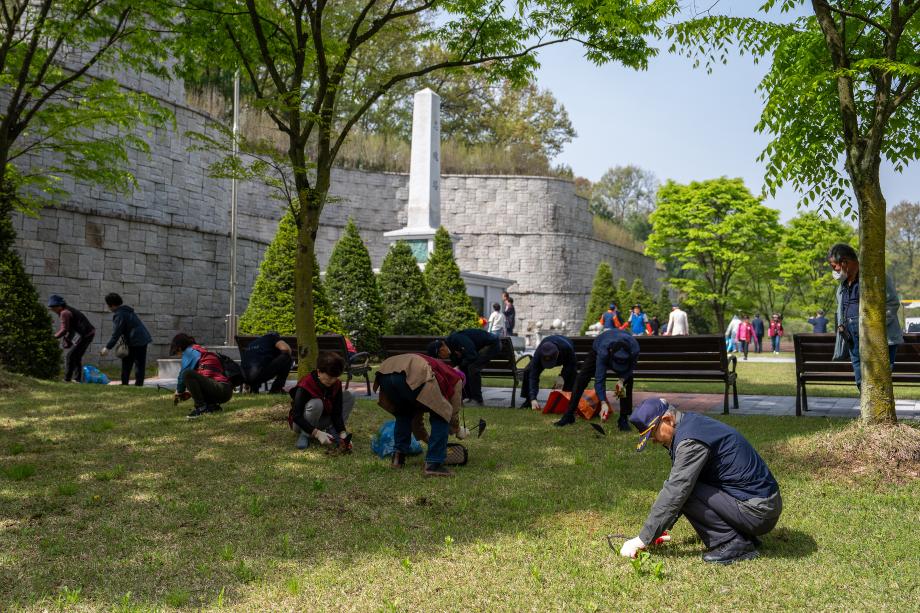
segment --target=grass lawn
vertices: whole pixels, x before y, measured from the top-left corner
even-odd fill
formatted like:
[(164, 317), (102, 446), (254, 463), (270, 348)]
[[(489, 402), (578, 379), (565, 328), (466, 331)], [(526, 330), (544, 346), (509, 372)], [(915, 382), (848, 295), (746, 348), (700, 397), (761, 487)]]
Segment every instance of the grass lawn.
[[(784, 454), (789, 438), (823, 435), (845, 422), (816, 419), (728, 416), (762, 453), (782, 486), (786, 509), (777, 530), (765, 537), (760, 559), (730, 567), (713, 567), (700, 562), (701, 543), (683, 518), (673, 528), (674, 543), (656, 549), (640, 572), (608, 549), (605, 533), (637, 534), (670, 464), (660, 447), (636, 455), (633, 435), (596, 436), (583, 424), (561, 430), (550, 426), (552, 418), (525, 411), (485, 408), (468, 410), (468, 422), (483, 417), (490, 423), (483, 438), (469, 442), (471, 463), (450, 480), (422, 479), (419, 458), (411, 458), (405, 471), (394, 471), (369, 451), (370, 436), (388, 416), (372, 403), (360, 400), (351, 423), (357, 439), (353, 455), (332, 457), (315, 448), (299, 453), (285, 421), (287, 409), (268, 396), (233, 400), (222, 413), (187, 422), (187, 404), (174, 407), (167, 394), (144, 390), (29, 382), (0, 391), (0, 610), (146, 611), (175, 609), (257, 611), (527, 611), (714, 610), (915, 610), (920, 599), (917, 540), (913, 528), (920, 516), (920, 480), (897, 483), (869, 476), (828, 478), (802, 458)], [(662, 577), (653, 576), (660, 561)]]
[[(749, 362), (739, 361), (737, 366), (738, 380), (737, 385), (739, 394), (787, 396), (795, 396), (795, 363), (759, 362)], [(645, 381), (636, 383), (634, 390), (647, 391), (701, 393), (723, 393), (723, 385), (718, 383), (690, 382)], [(858, 397), (855, 385), (823, 385), (809, 384), (807, 388), (809, 397)], [(920, 386), (895, 386), (895, 397), (901, 399), (920, 399)], [(541, 387), (550, 388), (561, 369), (550, 369), (541, 374)], [(511, 387), (511, 379), (483, 378), (483, 386)], [(609, 379), (608, 381), (610, 389), (616, 380)]]

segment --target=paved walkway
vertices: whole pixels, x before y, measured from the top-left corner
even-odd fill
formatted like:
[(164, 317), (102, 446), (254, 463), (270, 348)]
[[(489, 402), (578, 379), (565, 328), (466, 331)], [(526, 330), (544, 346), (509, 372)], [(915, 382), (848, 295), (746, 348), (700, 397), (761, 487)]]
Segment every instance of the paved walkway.
[[(673, 404), (684, 410), (707, 413), (721, 413), (723, 409), (723, 394), (637, 392), (633, 393), (635, 405), (648, 398), (665, 397)], [(731, 414), (748, 415), (762, 415), (795, 416), (795, 396), (785, 396), (739, 395), (739, 410), (730, 409)], [(802, 415), (813, 417), (841, 417), (854, 418), (859, 416), (859, 400), (854, 397), (837, 398), (809, 396), (809, 411)], [(510, 402), (510, 388), (492, 387), (483, 387), (483, 396), (487, 407), (508, 407)], [(899, 419), (920, 420), (920, 400), (897, 400), (896, 411)], [(147, 379), (144, 385), (152, 387), (159, 386), (170, 389), (175, 389), (176, 379)], [(365, 383), (353, 384), (348, 388), (365, 399), (367, 390)], [(542, 389), (537, 399), (542, 404), (548, 396), (550, 390)], [(290, 379), (288, 385), (293, 385), (297, 381)], [(376, 394), (372, 393), (371, 398), (376, 398)], [(516, 404), (522, 403), (519, 397)]]

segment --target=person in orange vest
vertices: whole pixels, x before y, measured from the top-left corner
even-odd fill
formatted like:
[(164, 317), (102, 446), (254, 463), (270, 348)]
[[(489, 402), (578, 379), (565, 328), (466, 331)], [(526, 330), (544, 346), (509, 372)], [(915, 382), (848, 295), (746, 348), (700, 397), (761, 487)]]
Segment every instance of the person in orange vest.
[(611, 303), (607, 311), (603, 313), (599, 320), (605, 330), (610, 329), (621, 329), (624, 325), (620, 317), (616, 303)]

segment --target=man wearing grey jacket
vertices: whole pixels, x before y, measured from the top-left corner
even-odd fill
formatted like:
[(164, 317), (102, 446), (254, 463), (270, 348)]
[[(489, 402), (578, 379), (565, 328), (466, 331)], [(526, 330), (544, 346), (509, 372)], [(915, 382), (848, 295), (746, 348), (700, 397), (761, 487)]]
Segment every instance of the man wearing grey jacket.
[[(847, 349), (852, 363), (857, 387), (861, 390), (861, 364), (859, 348), (859, 316), (860, 284), (858, 256), (852, 246), (842, 243), (832, 245), (828, 255), (828, 261), (833, 271), (833, 277), (840, 282), (836, 292), (837, 304), (836, 320), (837, 326), (837, 334), (833, 359), (838, 360), (844, 359)], [(889, 350), (890, 366), (894, 367), (897, 348), (903, 341), (903, 335), (898, 316), (900, 303), (892, 278), (886, 273), (886, 333)]]
[(758, 537), (771, 531), (778, 522), (782, 509), (782, 499), (778, 484), (763, 459), (741, 434), (726, 424), (701, 414), (680, 412), (663, 399), (647, 399), (634, 411), (629, 420), (640, 432), (641, 438), (636, 451), (642, 451), (650, 439), (666, 448), (672, 460), (671, 471), (656, 499), (638, 537), (626, 541), (620, 551), (621, 555), (632, 558), (672, 527), (681, 514), (686, 517), (709, 550), (701, 556), (704, 562), (726, 564), (757, 557)]

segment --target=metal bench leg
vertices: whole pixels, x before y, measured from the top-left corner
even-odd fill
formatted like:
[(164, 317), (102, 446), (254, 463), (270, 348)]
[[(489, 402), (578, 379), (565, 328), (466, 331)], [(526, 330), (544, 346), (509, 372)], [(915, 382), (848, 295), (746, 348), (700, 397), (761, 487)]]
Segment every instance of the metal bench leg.
[(364, 375), (366, 383), (367, 389), (366, 395), (370, 397), (372, 395), (371, 390), (371, 385), (369, 379), (369, 373), (365, 371)]
[(513, 382), (513, 384), (511, 400), (510, 408), (515, 408), (516, 400), (517, 379), (515, 378)]
[(723, 411), (723, 415), (729, 415), (729, 388), (730, 384), (726, 381), (724, 392)]
[(739, 404), (737, 388), (737, 383), (735, 380), (732, 384), (734, 407), (736, 411), (739, 409)]
[(795, 412), (796, 416), (802, 416), (801, 403), (801, 388), (802, 386), (801, 382), (797, 380), (796, 383), (796, 395)]
[(807, 392), (805, 383), (803, 382), (801, 387), (802, 405), (802, 409), (805, 413), (808, 411), (807, 396)]

